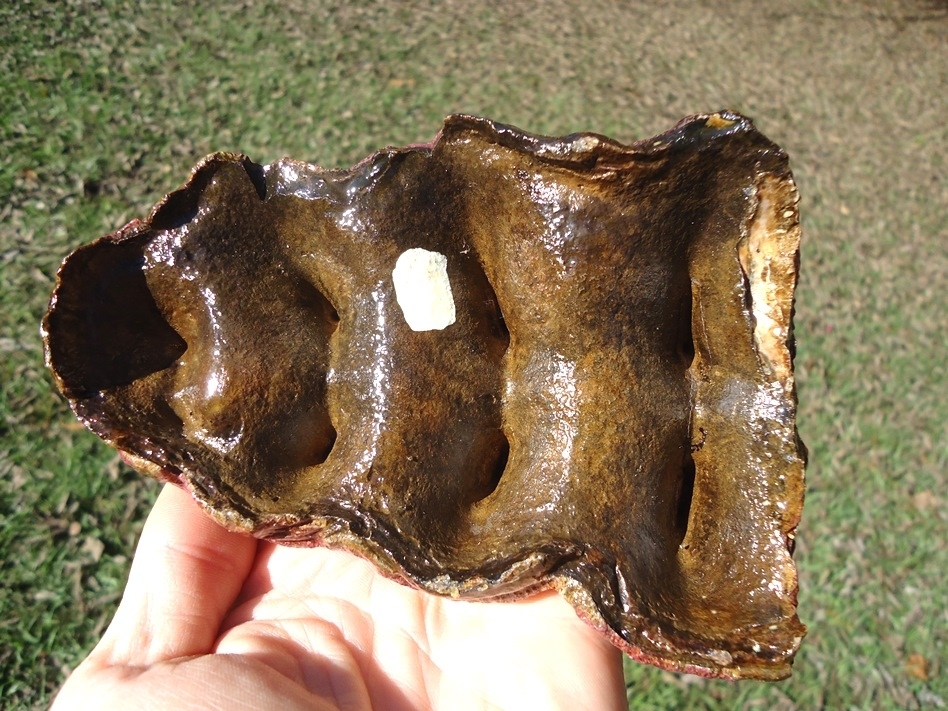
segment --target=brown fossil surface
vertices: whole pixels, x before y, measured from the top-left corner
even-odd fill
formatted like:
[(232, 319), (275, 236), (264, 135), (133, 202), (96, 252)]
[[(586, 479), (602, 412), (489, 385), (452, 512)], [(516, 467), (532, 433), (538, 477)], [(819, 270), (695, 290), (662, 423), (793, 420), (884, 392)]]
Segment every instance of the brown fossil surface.
[(44, 325), (47, 362), (79, 418), (144, 473), (185, 486), (224, 527), (279, 542), (343, 547), (371, 560), (386, 574), (433, 593), (469, 599), (510, 598), (555, 586), (582, 615), (634, 659), (715, 678), (785, 678), (805, 630), (796, 615), (797, 577), (790, 553), (803, 502), (805, 452), (795, 427), (792, 314), (799, 244), (798, 198), (785, 153), (736, 113), (690, 116), (657, 138), (626, 146), (592, 133), (548, 139), (470, 115), (449, 117), (434, 142), (379, 152), (347, 171), (331, 171), (287, 159), (263, 167), (238, 154), (213, 154), (198, 165), (184, 187), (162, 199), (150, 216), (75, 251), (64, 262)]

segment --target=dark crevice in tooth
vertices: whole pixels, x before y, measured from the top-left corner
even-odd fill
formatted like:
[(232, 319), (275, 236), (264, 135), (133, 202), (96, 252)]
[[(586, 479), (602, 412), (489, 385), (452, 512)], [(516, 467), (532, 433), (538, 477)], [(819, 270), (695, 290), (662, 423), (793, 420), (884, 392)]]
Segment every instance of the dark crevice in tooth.
[(480, 466), (476, 476), (476, 485), (470, 489), (471, 505), (488, 497), (496, 490), (507, 467), (510, 453), (510, 446), (507, 438), (501, 429), (485, 433), (479, 446)]
[(693, 330), (694, 329), (692, 316), (693, 296), (690, 288), (683, 293), (678, 319), (678, 327), (679, 331), (678, 342), (678, 354), (685, 369), (691, 368), (696, 354)]
[(117, 242), (100, 242), (76, 252), (61, 270), (55, 309), (48, 315), (46, 327), (49, 332), (48, 347), (64, 389), (71, 397), (85, 397), (93, 393), (127, 385), (171, 366), (186, 350), (187, 344), (162, 315), (148, 286), (144, 271), (145, 259), (141, 249), (152, 233), (142, 232)]
[(690, 444), (685, 451), (681, 467), (681, 479), (679, 485), (677, 503), (675, 514), (675, 530), (677, 534), (679, 544), (686, 537), (694, 493), (696, 470)]

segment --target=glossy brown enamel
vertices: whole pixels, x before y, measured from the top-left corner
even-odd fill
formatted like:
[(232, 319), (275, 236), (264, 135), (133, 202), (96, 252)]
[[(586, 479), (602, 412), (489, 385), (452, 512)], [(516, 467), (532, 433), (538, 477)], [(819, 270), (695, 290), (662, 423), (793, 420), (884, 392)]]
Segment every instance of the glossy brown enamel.
[[(799, 241), (797, 195), (784, 153), (739, 115), (724, 113), (687, 118), (666, 134), (628, 147), (592, 134), (545, 139), (481, 119), (454, 115), (430, 145), (380, 151), (349, 171), (327, 171), (288, 159), (263, 168), (236, 154), (217, 154), (202, 161), (184, 188), (166, 197), (148, 217), (76, 251), (64, 263), (45, 324), (48, 363), (80, 419), (148, 475), (183, 484), (223, 526), (280, 542), (344, 547), (374, 561), (385, 573), (434, 593), (467, 598), (518, 597), (544, 587), (557, 587), (586, 619), (634, 658), (672, 669), (728, 678), (784, 678), (805, 630), (795, 613), (797, 586), (790, 550), (802, 507), (804, 451), (796, 433), (791, 320)], [(456, 316), (447, 327), (413, 331), (395, 295), (392, 273), (399, 256), (413, 247), (444, 255)]]

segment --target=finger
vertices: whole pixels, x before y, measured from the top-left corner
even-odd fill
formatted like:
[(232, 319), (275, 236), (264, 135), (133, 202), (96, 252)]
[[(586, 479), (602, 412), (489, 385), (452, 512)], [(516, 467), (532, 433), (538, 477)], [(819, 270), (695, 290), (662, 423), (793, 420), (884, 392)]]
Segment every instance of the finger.
[(188, 493), (172, 485), (165, 485), (145, 525), (135, 556), (124, 596), (114, 619), (93, 656), (108, 664), (144, 666), (179, 657), (208, 653), (214, 646), (221, 623), (237, 596), (253, 562), (257, 545), (255, 539), (228, 532), (206, 515)]

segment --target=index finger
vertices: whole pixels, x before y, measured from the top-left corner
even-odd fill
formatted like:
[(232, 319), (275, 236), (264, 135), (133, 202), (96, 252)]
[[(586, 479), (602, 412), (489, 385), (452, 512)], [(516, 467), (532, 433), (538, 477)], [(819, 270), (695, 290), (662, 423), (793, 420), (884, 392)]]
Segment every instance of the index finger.
[(172, 659), (211, 652), (222, 622), (246, 579), (256, 554), (257, 543), (254, 539), (227, 531), (205, 514), (188, 493), (171, 484), (166, 484), (146, 522), (136, 551), (125, 592), (116, 615), (92, 656), (107, 664), (146, 666)]

